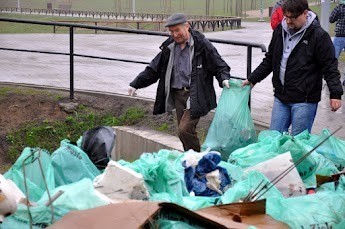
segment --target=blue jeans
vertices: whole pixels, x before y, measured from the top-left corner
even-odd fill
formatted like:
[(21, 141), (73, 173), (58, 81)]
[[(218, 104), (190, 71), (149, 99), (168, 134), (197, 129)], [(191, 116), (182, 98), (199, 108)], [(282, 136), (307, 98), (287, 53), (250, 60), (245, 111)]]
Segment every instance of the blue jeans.
[(302, 132), (307, 129), (310, 134), (312, 127), (317, 109), (318, 103), (291, 103), (287, 104), (283, 103), (277, 98), (275, 98), (273, 106), (271, 119), (270, 130), (276, 130), (282, 133), (287, 131), (291, 124), (291, 133), (293, 136), (298, 134)]
[(340, 55), (342, 51), (345, 47), (345, 37), (334, 37), (333, 44), (334, 44), (335, 52), (335, 56), (337, 59)]

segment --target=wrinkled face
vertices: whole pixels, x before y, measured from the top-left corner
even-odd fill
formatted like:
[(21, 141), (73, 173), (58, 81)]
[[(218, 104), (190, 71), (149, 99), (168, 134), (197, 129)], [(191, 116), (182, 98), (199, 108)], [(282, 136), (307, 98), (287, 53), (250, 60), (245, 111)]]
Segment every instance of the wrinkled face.
[(185, 44), (189, 39), (190, 34), (189, 31), (189, 23), (184, 23), (186, 24), (181, 24), (173, 26), (168, 27), (170, 34), (176, 43), (181, 44)]
[(298, 30), (299, 29), (306, 23), (307, 19), (308, 10), (306, 10), (301, 13), (302, 14), (296, 15), (294, 15), (290, 12), (285, 12), (284, 15), (286, 22), (289, 28), (290, 29), (294, 29)]

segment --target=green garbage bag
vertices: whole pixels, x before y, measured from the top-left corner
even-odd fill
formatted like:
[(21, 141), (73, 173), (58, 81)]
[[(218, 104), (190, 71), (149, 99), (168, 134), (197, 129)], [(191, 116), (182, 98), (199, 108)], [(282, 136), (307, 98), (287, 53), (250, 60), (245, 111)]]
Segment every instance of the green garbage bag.
[(91, 161), (86, 153), (78, 147), (76, 145), (70, 144), (69, 140), (66, 139), (61, 141), (60, 147), (51, 155), (52, 165), (54, 169), (55, 183), (56, 187), (67, 184), (73, 183), (80, 180), (84, 178), (88, 178), (92, 180), (97, 176), (100, 175), (100, 171), (96, 167)]
[(236, 150), (229, 156), (228, 162), (235, 165), (245, 168), (253, 166), (259, 163), (275, 157), (275, 156), (279, 155), (278, 150), (281, 145), (281, 139), (282, 135), (280, 132), (276, 131), (265, 130), (260, 132), (258, 138), (258, 142)]
[[(52, 212), (52, 208), (44, 205), (49, 201), (48, 193), (44, 193), (41, 198), (37, 203), (37, 206), (30, 207), (30, 212), (34, 228), (44, 228), (59, 220), (67, 213), (74, 210), (84, 210), (109, 204), (109, 202), (101, 197), (96, 193), (91, 180), (86, 178), (72, 184), (60, 186), (55, 189), (50, 191), (50, 195), (53, 196), (60, 191), (64, 193), (53, 202), (53, 214)], [(26, 205), (20, 204), (19, 203), (17, 211), (13, 215), (6, 217), (4, 222), (0, 224), (0, 228), (9, 229), (21, 229), (30, 228), (30, 221), (28, 209)]]
[[(296, 166), (298, 171), (300, 175), (303, 180), (307, 178), (312, 175), (318, 174), (319, 175), (325, 175), (329, 176), (338, 172), (338, 170), (331, 161), (326, 158), (318, 153), (319, 152), (314, 150), (311, 154), (304, 159), (300, 164)], [(305, 140), (309, 138), (309, 134), (305, 134), (303, 131), (302, 133), (294, 137), (286, 135), (286, 137), (290, 139), (285, 142), (280, 148), (278, 152), (282, 153), (290, 151), (293, 159), (294, 163), (297, 163), (301, 158), (312, 150), (313, 150), (313, 146), (310, 145), (310, 141)]]
[(326, 191), (324, 192), (317, 192), (317, 194), (286, 198), (268, 197), (266, 203), (266, 213), (279, 221), (286, 223), (291, 228), (335, 228), (335, 226), (345, 220), (345, 193), (339, 193)]
[[(345, 141), (338, 138), (334, 136), (332, 136), (320, 146), (316, 149), (317, 152), (332, 161), (337, 167), (339, 171), (342, 171), (345, 167)], [(319, 138), (309, 143), (313, 146), (315, 146), (331, 134), (329, 130), (328, 129), (324, 129), (319, 136)]]
[(226, 162), (225, 161), (221, 161), (218, 165), (221, 167), (226, 169), (228, 173), (231, 183), (230, 185), (232, 186), (236, 183), (242, 180), (243, 173), (243, 169), (239, 166), (234, 165)]
[[(20, 156), (10, 169), (3, 175), (7, 179), (11, 179), (18, 187), (24, 194), (28, 194), (29, 200), (36, 202), (48, 188), (50, 190), (55, 188), (53, 167), (52, 167), (49, 153), (45, 150), (38, 148), (32, 148), (26, 147)], [(25, 184), (26, 183), (27, 190), (26, 191)]]
[[(255, 198), (263, 199), (269, 196), (276, 196), (280, 198), (283, 197), (282, 193), (274, 186), (271, 188), (266, 192), (266, 189), (264, 189), (259, 193), (258, 193), (259, 189), (260, 191), (264, 185), (270, 183), (270, 181), (260, 172), (256, 171), (252, 171), (248, 173), (248, 175), (242, 181), (238, 182), (232, 187), (227, 190), (221, 197), (221, 203), (223, 204), (227, 204), (237, 202), (244, 199), (250, 192), (254, 192), (259, 194)], [(262, 194), (260, 198), (258, 197)]]
[(344, 229), (345, 227), (345, 219), (339, 223), (335, 225), (334, 224), (334, 229)]
[[(14, 214), (7, 217), (5, 219), (0, 226), (1, 229), (31, 229), (30, 225), (30, 221), (29, 214), (27, 210), (27, 206), (20, 204), (17, 210)], [(30, 212), (32, 219), (32, 228), (35, 229), (45, 228), (49, 226), (51, 224), (52, 220), (51, 213), (51, 209), (45, 206), (36, 206), (30, 208)]]
[(231, 153), (235, 150), (246, 146), (257, 141), (257, 139), (253, 121), (250, 112), (248, 104), (250, 91), (250, 86), (241, 87), (242, 81), (235, 79), (229, 79), (230, 89), (225, 88), (223, 89), (214, 118), (208, 131), (207, 136), (201, 148), (204, 152), (208, 147), (212, 150), (220, 152), (222, 155), (222, 160), (227, 161)]
[[(290, 138), (291, 139), (287, 141), (280, 147), (278, 152), (281, 154), (290, 151), (293, 160), (295, 164), (310, 151), (313, 147), (310, 146), (305, 144), (301, 141), (289, 135)], [(299, 163), (296, 167), (302, 179), (308, 178), (310, 176), (315, 173), (317, 166), (317, 161), (315, 157), (311, 155), (308, 155), (304, 160)]]
[(123, 160), (117, 162), (126, 167), (130, 168), (139, 173), (143, 175), (144, 179), (150, 195), (157, 193), (169, 193), (173, 199), (177, 199), (181, 200), (182, 196), (189, 195), (184, 179), (184, 167), (182, 166), (181, 159), (184, 155), (176, 151), (165, 150), (161, 150), (157, 153), (143, 153), (138, 160), (131, 163), (127, 162)]

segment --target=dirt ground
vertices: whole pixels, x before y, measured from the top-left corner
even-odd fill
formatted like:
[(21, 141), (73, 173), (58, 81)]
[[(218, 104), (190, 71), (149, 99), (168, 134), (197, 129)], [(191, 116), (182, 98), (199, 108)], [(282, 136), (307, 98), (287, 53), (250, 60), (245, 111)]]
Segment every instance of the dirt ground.
[[(6, 136), (10, 131), (18, 129), (27, 122), (37, 121), (38, 122), (46, 120), (52, 121), (65, 119), (70, 114), (61, 107), (61, 103), (70, 102), (68, 91), (61, 91), (49, 89), (38, 89), (18, 86), (0, 85), (0, 168), (7, 168), (10, 166), (6, 157), (6, 153), (8, 149), (8, 144), (6, 140)], [(119, 96), (96, 94), (88, 94), (75, 92), (75, 103), (81, 104), (95, 113), (100, 114), (106, 114), (121, 115), (128, 107), (139, 106), (147, 113), (146, 118), (142, 119), (136, 126), (145, 129), (154, 129), (164, 124), (168, 124), (167, 134), (177, 135), (177, 130), (174, 115), (170, 114), (156, 115), (152, 115), (153, 105), (152, 101), (131, 98), (124, 96)], [(198, 129), (208, 129), (211, 119), (205, 118), (199, 122)]]

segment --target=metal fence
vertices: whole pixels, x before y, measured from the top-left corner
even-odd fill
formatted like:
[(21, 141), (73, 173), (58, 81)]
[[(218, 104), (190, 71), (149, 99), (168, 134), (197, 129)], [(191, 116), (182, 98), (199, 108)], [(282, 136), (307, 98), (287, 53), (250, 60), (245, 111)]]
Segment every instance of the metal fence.
[[(69, 62), (70, 80), (70, 99), (74, 99), (74, 57), (78, 57), (99, 59), (124, 62), (142, 64), (149, 64), (149, 62), (134, 60), (117, 58), (113, 58), (98, 56), (90, 55), (78, 54), (74, 52), (74, 36), (75, 28), (80, 28), (94, 30), (99, 30), (117, 32), (135, 34), (149, 35), (160, 36), (164, 36), (168, 37), (169, 33), (161, 32), (140, 30), (121, 28), (88, 25), (82, 24), (69, 23), (55, 22), (48, 22), (32, 20), (17, 19), (5, 18), (0, 18), (0, 21), (6, 22), (30, 24), (52, 26), (56, 26), (67, 27), (69, 30), (69, 52), (53, 52), (41, 50), (32, 50), (24, 49), (8, 48), (0, 47), (0, 50), (23, 52), (39, 53), (57, 55), (64, 55), (69, 56), (70, 64)], [(229, 40), (213, 39), (209, 39), (211, 42), (216, 43), (232, 45), (241, 46), (247, 47), (247, 77), (251, 73), (252, 67), (252, 49), (255, 48), (261, 49), (262, 52), (266, 52), (266, 48), (265, 45), (256, 43), (237, 41)], [(233, 78), (242, 79), (244, 78), (232, 76)]]

